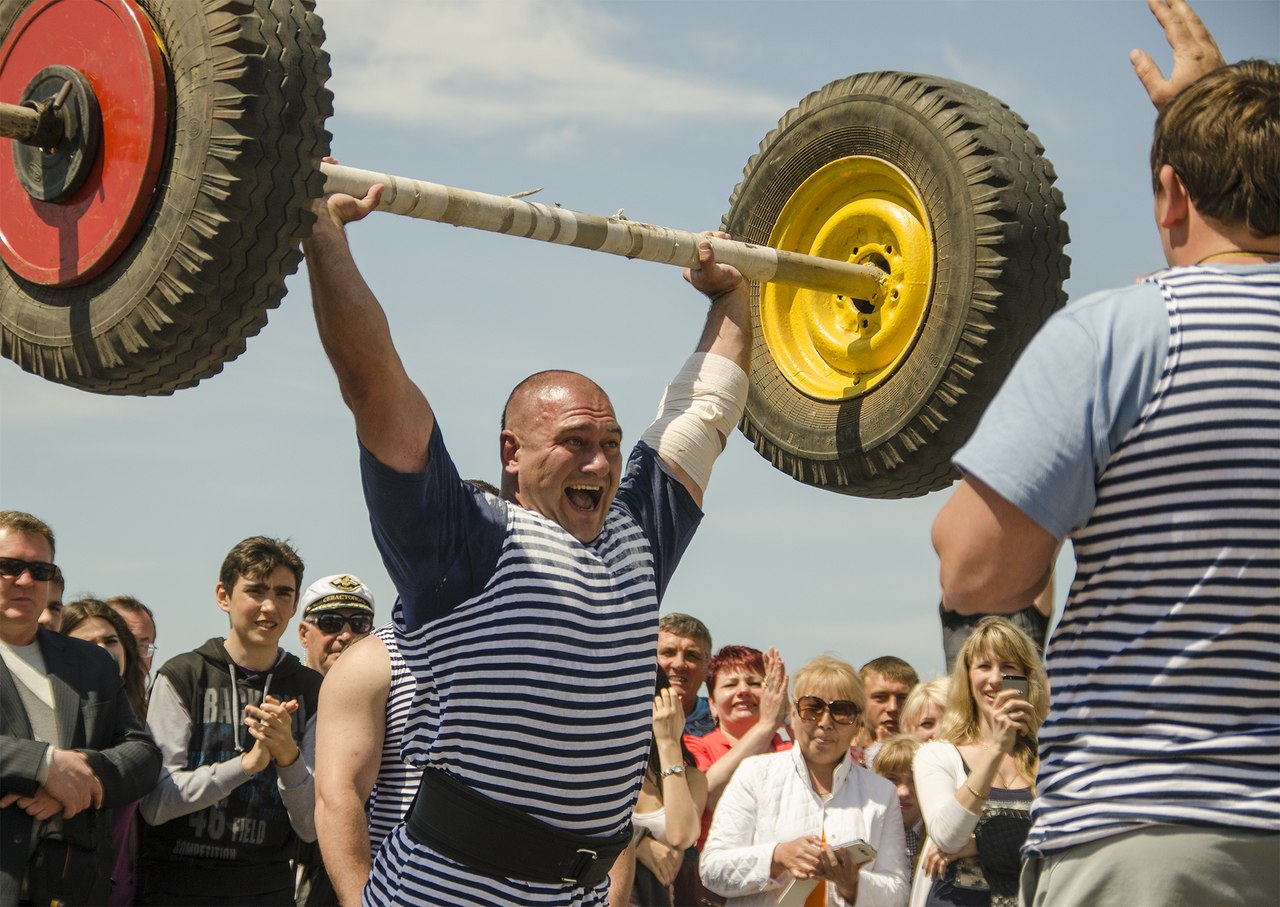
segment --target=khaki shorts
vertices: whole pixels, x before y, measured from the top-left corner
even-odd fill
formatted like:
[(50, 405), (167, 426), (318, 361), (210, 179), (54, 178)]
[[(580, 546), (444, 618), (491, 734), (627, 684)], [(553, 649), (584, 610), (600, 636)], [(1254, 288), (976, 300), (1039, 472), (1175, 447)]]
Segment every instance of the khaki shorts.
[(1021, 877), (1020, 907), (1201, 907), (1224, 907), (1228, 905), (1256, 905), (1270, 907), (1280, 904), (1280, 833), (1264, 833), (1223, 829), (1199, 829), (1187, 826), (1154, 826), (1059, 851), (1025, 862)]

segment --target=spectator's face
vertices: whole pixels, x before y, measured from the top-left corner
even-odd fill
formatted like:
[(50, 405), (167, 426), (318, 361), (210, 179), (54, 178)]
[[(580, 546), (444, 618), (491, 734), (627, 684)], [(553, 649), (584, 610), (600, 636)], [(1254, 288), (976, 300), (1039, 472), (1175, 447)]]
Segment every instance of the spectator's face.
[(867, 678), (865, 684), (867, 703), (866, 722), (869, 733), (877, 740), (883, 740), (899, 731), (899, 715), (911, 688), (908, 684), (902, 681), (893, 680), (875, 672), (871, 672)]
[(538, 393), (530, 403), (514, 407), (508, 414), (508, 428), (502, 432), (503, 471), (517, 478), (515, 502), (554, 521), (584, 545), (597, 539), (618, 488), (622, 464), (621, 451), (622, 432), (606, 394), (582, 380), (571, 380)]
[(109, 622), (101, 618), (92, 617), (81, 621), (68, 635), (72, 637), (84, 640), (95, 644), (109, 652), (117, 662), (122, 677), (126, 667), (126, 655), (124, 646), (114, 626)]
[(219, 607), (229, 614), (232, 633), (246, 646), (276, 646), (296, 608), (298, 591), (294, 574), (287, 566), (278, 566), (266, 577), (237, 577), (233, 587), (229, 590), (219, 581), (216, 591)]
[(920, 710), (919, 719), (915, 726), (909, 729), (909, 733), (921, 742), (925, 742), (932, 739), (939, 733), (943, 712), (943, 708), (931, 700), (926, 700)]
[(62, 622), (63, 598), (64, 590), (55, 583), (50, 582), (50, 597), (38, 619), (40, 625), (54, 632), (60, 632)]
[(727, 667), (718, 673), (712, 693), (711, 706), (722, 727), (736, 737), (759, 721), (759, 696), (764, 680), (763, 675), (745, 668)]
[(696, 703), (698, 693), (705, 683), (707, 675), (708, 655), (701, 641), (665, 631), (659, 631), (657, 657), (659, 666), (666, 675), (671, 687), (679, 695), (686, 717), (691, 713)]
[[(306, 654), (305, 661), (307, 666), (326, 675), (343, 651), (352, 643), (368, 635), (368, 631), (357, 634), (352, 628), (350, 619), (354, 618), (359, 621), (368, 620), (368, 612), (360, 609), (339, 609), (326, 609), (323, 614), (344, 618), (339, 632), (327, 633), (313, 621), (320, 615), (313, 615), (302, 620), (299, 626), (300, 641)], [(327, 617), (326, 622), (333, 619)]]
[(912, 772), (885, 773), (884, 777), (891, 781), (895, 785), (903, 820), (904, 828), (911, 829), (919, 822), (921, 814), (917, 799)]
[(992, 652), (976, 653), (971, 662), (969, 672), (971, 691), (977, 706), (978, 712), (988, 718), (992, 715), (995, 696), (1003, 689), (1002, 677), (1006, 674), (1026, 674), (1024, 667), (1010, 659), (1002, 659)]
[(151, 647), (155, 644), (156, 634), (154, 623), (145, 612), (135, 612), (118, 609), (117, 611), (128, 625), (136, 640), (140, 658), (148, 674), (152, 669), (153, 654)]
[[(34, 637), (40, 617), (50, 597), (51, 581), (38, 581), (25, 569), (16, 576), (0, 575), (0, 638), (15, 645), (28, 645)], [(0, 530), (0, 557), (14, 558), (30, 562), (52, 563), (52, 553), (47, 539), (40, 535), (25, 535), (6, 528)]]
[[(849, 750), (854, 738), (862, 724), (857, 717), (847, 724), (835, 721), (829, 709), (825, 709), (812, 720), (802, 719), (793, 704), (791, 720), (791, 731), (800, 750), (807, 763), (812, 766), (827, 766), (837, 764)], [(797, 689), (793, 700), (798, 701), (806, 697), (817, 697), (826, 702), (852, 699), (847, 691), (838, 689), (831, 683), (825, 682), (808, 689)]]

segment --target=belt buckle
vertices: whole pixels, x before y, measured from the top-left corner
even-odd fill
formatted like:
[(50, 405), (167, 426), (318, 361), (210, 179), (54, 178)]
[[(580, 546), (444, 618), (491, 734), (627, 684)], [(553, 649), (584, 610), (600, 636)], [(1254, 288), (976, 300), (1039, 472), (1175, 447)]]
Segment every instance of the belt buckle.
[(586, 848), (579, 848), (576, 852), (577, 855), (585, 855), (576, 857), (571, 867), (573, 873), (573, 877), (566, 876), (562, 877), (562, 881), (569, 884), (578, 884), (578, 880), (598, 857), (597, 852)]

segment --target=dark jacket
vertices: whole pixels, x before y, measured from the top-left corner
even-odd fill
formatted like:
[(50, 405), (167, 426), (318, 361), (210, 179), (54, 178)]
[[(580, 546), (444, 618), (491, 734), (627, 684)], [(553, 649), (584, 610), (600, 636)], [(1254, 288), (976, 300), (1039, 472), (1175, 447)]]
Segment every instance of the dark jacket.
[[(106, 903), (115, 853), (111, 838), (111, 810), (139, 799), (155, 787), (161, 766), (161, 753), (149, 735), (139, 726), (124, 689), (117, 662), (99, 646), (39, 628), (37, 638), (52, 683), (56, 718), (64, 748), (84, 752), (102, 785), (104, 796), (103, 809), (87, 809), (63, 823), (62, 838), (76, 851), (79, 881), (87, 871), (93, 875), (88, 903)], [(14, 680), (5, 664), (0, 660), (0, 794), (14, 793), (30, 796), (38, 790), (37, 774), (48, 745), (34, 740), (32, 728)], [(27, 863), (34, 820), (16, 805), (0, 810), (0, 905), (17, 904)]]
[[(174, 657), (159, 670), (149, 709), (149, 725), (163, 751), (166, 770), (156, 791), (142, 803), (143, 826), (143, 861), (146, 899), (161, 900), (165, 892), (195, 892), (228, 899), (294, 887), (290, 863), (298, 839), (314, 840), (314, 790), (309, 761), (321, 676), (284, 651), (271, 669), (249, 676), (229, 658), (222, 640), (215, 637), (193, 651)], [(272, 764), (252, 778), (245, 777), (239, 757), (255, 743), (243, 722), (245, 704), (259, 704), (266, 695), (299, 702), (293, 717), (293, 735), (303, 753), (286, 769)]]

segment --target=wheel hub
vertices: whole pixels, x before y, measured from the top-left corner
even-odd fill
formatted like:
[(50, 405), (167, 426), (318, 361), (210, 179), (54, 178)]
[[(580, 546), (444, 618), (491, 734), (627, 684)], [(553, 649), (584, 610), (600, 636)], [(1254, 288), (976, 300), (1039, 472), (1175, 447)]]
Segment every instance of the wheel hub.
[[(166, 138), (168, 91), (163, 59), (151, 24), (132, 0), (38, 0), (20, 14), (0, 46), (0, 98), (41, 100), (55, 93), (69, 70), (75, 82), (67, 104), (83, 104), (86, 111), (94, 98), (101, 113), (101, 130), (82, 129), (80, 139), (69, 138), (54, 149), (31, 148), (13, 142), (13, 167), (0, 166), (0, 258), (18, 275), (37, 284), (62, 287), (83, 284), (109, 267), (131, 243), (145, 218), (159, 176)], [(88, 144), (89, 131), (100, 135), (102, 154)], [(89, 113), (76, 116), (82, 125), (91, 122)]]
[(815, 399), (833, 401), (857, 397), (887, 379), (908, 354), (924, 322), (931, 287), (934, 255), (928, 219), (920, 194), (902, 171), (879, 159), (857, 156), (834, 160), (811, 175), (795, 191), (781, 210), (768, 244), (774, 247), (878, 267), (889, 276), (881, 298), (862, 299), (770, 284), (761, 287), (759, 308), (761, 329), (772, 356), (787, 380), (799, 391)]

